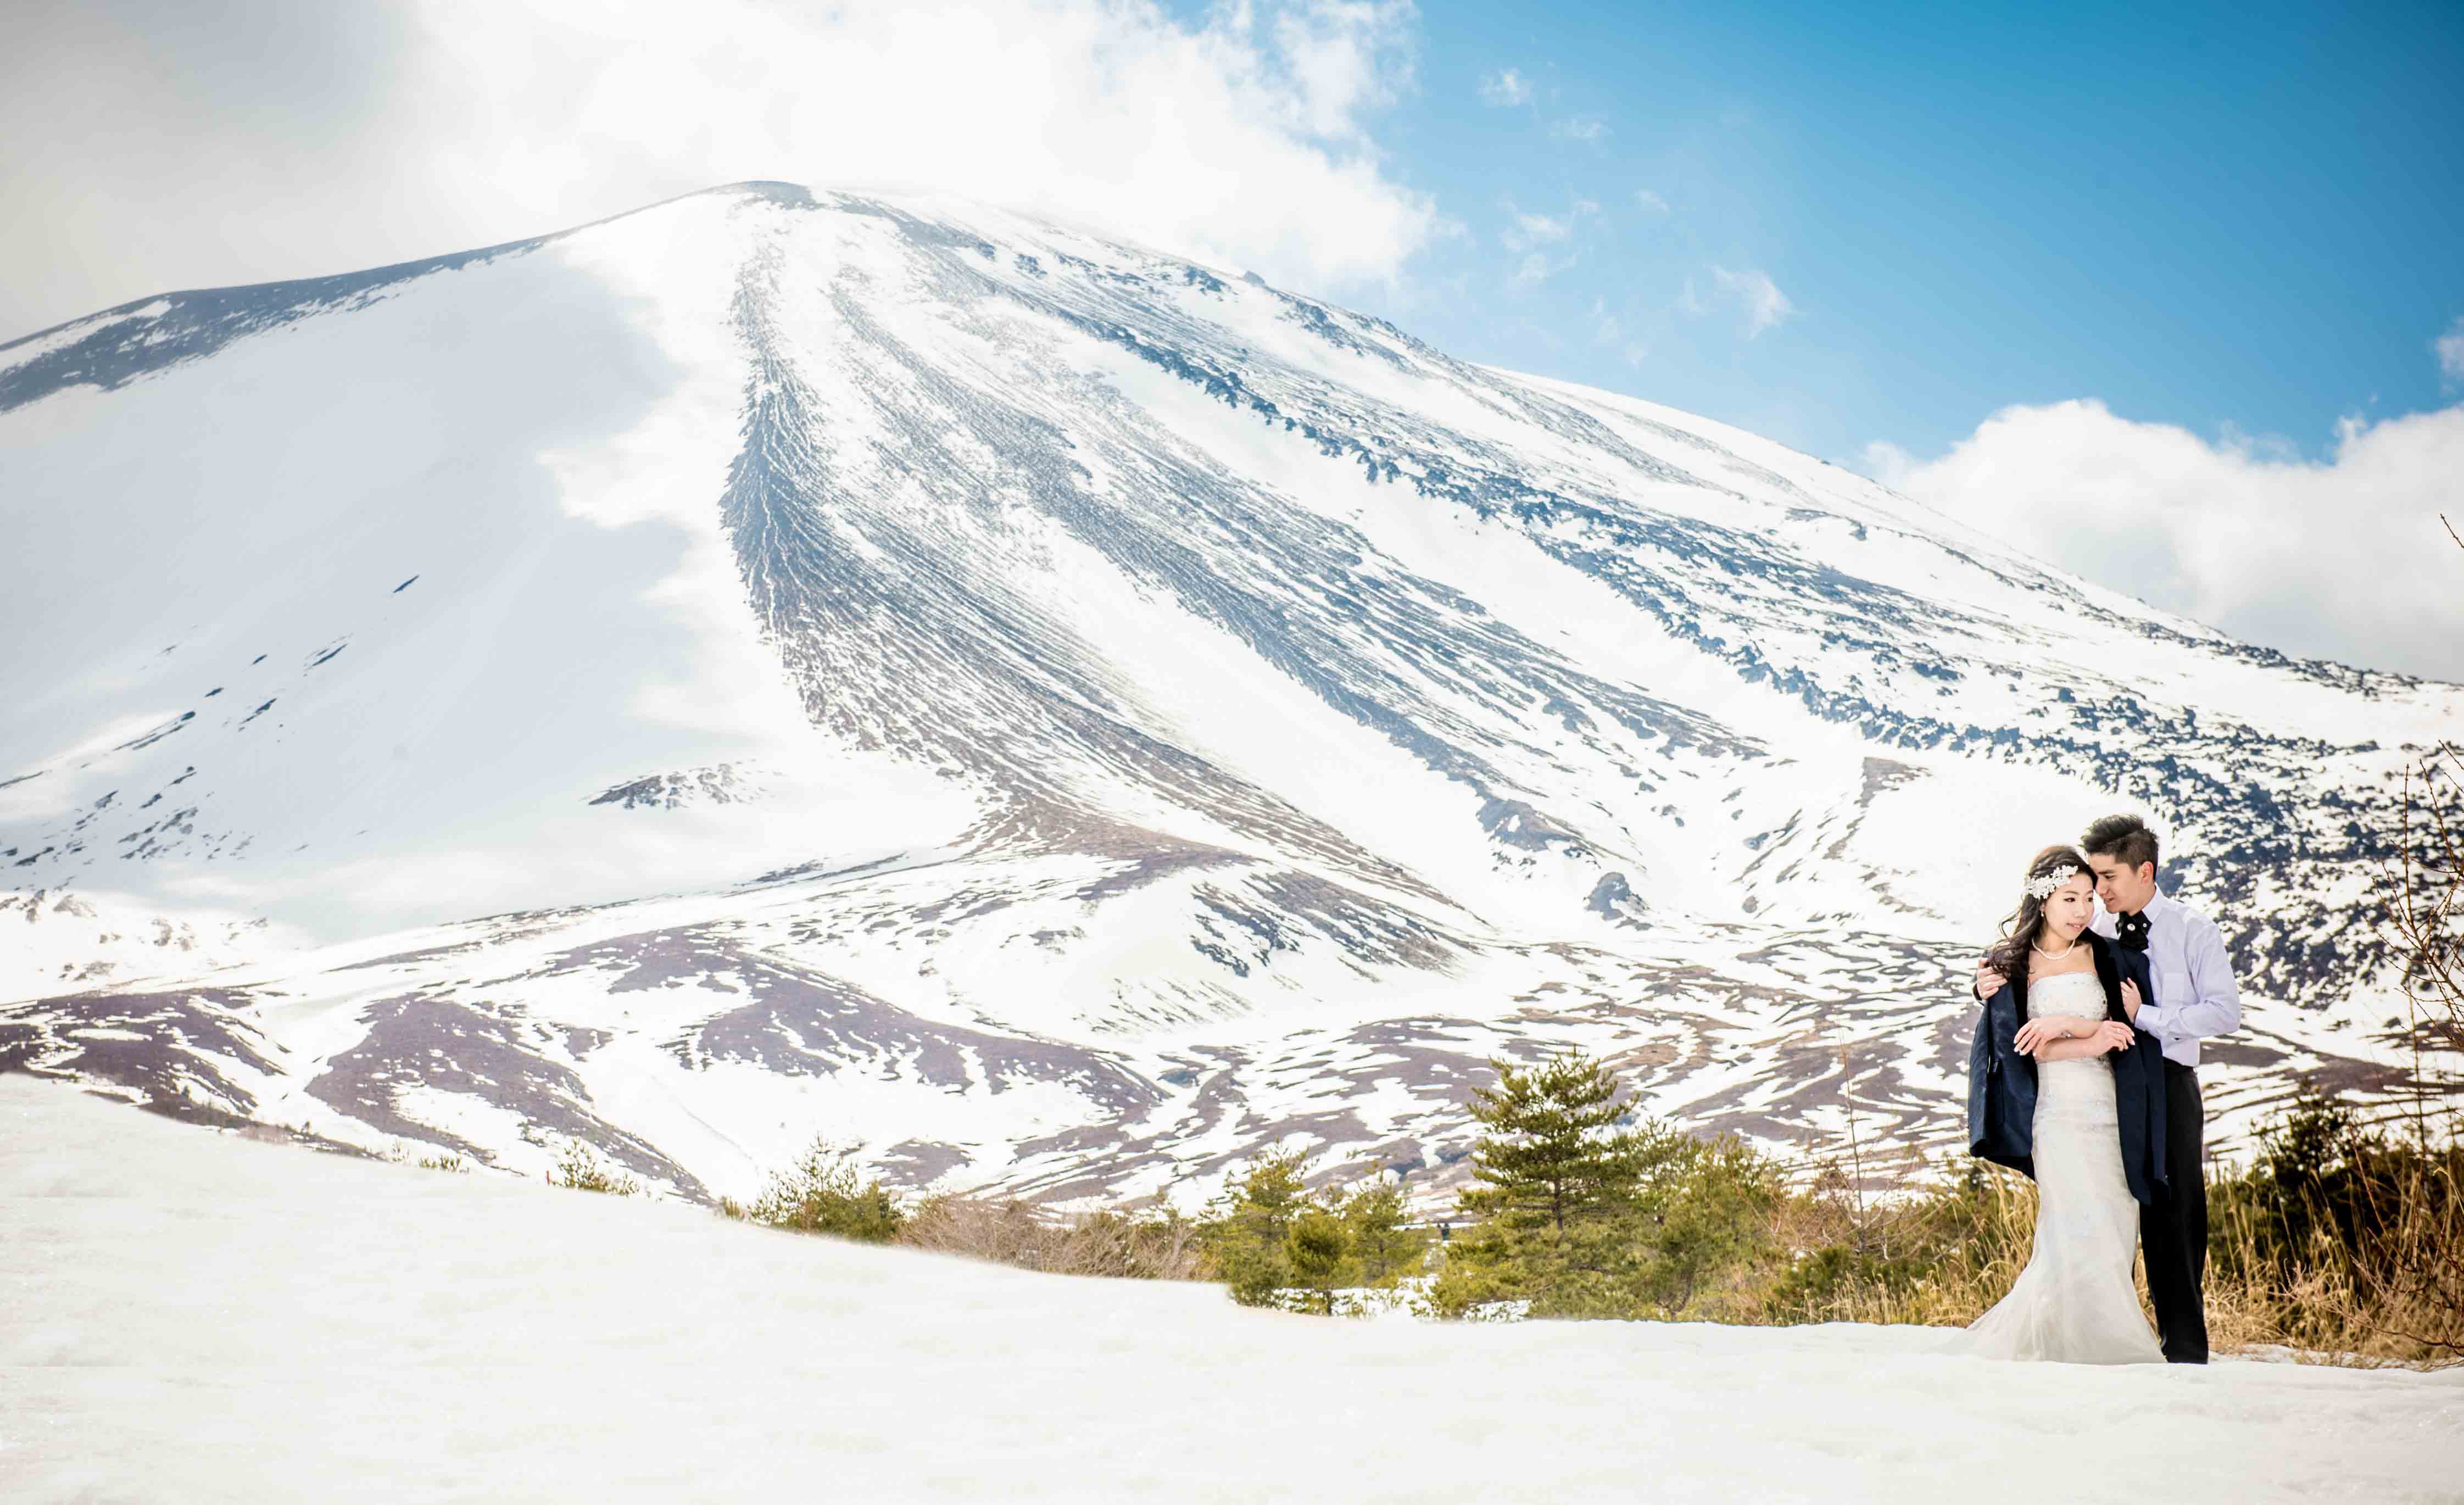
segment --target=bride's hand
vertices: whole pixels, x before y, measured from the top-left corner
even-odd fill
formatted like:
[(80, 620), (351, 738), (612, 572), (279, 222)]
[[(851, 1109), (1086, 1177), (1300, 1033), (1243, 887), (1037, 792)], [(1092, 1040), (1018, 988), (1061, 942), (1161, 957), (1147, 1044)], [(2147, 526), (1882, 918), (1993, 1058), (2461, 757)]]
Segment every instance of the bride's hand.
[(2076, 1037), (2070, 1025), (2047, 1019), (2035, 1019), (2023, 1024), (2014, 1036), (2014, 1047), (2022, 1053), (2034, 1055), (2046, 1046)]
[(2131, 1026), (2120, 1022), (2107, 1020), (2099, 1025), (2095, 1037), (2102, 1051), (2110, 1052), (2129, 1050), (2133, 1045), (2134, 1031)]

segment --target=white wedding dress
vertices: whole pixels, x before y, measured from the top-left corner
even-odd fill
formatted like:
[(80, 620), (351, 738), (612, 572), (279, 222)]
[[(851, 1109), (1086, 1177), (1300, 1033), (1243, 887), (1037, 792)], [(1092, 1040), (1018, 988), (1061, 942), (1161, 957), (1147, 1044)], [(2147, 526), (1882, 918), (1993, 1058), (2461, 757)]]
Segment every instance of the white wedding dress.
[[(2008, 1295), (1962, 1335), (1955, 1351), (1988, 1358), (2092, 1363), (2163, 1362), (2163, 1351), (2143, 1315), (2131, 1277), (2139, 1239), (2139, 1207), (2127, 1185), (2121, 1156), (2116, 1088), (2108, 1055), (2037, 1063), (2037, 1099), (2033, 1121), (2033, 1159), (2039, 1198), (2032, 1257)], [(2101, 1023), (2105, 1010), (2102, 986), (2093, 971), (2050, 976), (2029, 986), (2028, 1008), (2031, 1019), (2057, 1016)]]

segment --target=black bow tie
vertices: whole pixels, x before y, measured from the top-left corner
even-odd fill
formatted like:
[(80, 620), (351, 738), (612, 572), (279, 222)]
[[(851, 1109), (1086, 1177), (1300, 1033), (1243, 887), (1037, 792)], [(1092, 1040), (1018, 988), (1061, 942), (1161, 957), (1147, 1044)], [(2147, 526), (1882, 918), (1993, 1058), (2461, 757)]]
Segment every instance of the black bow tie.
[(2115, 918), (2118, 944), (2126, 949), (2145, 952), (2147, 948), (2150, 923), (2145, 913), (2117, 914)]

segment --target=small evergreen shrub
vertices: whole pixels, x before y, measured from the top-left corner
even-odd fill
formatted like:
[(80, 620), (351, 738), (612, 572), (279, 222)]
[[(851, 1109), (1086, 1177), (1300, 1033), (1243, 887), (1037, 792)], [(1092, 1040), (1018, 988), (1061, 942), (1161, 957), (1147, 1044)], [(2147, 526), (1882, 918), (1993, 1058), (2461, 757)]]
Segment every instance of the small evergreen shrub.
[(569, 1141), (549, 1176), (550, 1184), (574, 1189), (623, 1196), (638, 1195), (644, 1190), (639, 1183), (619, 1169), (604, 1165), (588, 1145), (577, 1140)]
[(861, 1181), (849, 1151), (824, 1138), (818, 1138), (787, 1169), (775, 1173), (765, 1190), (740, 1214), (751, 1221), (777, 1228), (874, 1243), (887, 1243), (896, 1236), (906, 1217), (891, 1191), (878, 1181)]
[(1400, 1181), (1380, 1174), (1357, 1182), (1341, 1204), (1341, 1219), (1347, 1231), (1353, 1273), (1359, 1285), (1387, 1289), (1419, 1273), (1428, 1243), (1427, 1231), (1411, 1227)]
[[(1346, 1190), (1312, 1191), (1308, 1185), (1309, 1159), (1304, 1151), (1267, 1154), (1230, 1179), (1198, 1228), (1207, 1272), (1224, 1282), (1235, 1302), (1327, 1315), (1347, 1306), (1338, 1294), (1368, 1289), (1390, 1290), (1419, 1273), (1429, 1242), (1427, 1230), (1408, 1226), (1400, 1184), (1378, 1174), (1364, 1178)], [(1364, 1313), (1379, 1304), (1353, 1300), (1349, 1306)]]
[(1344, 1283), (1351, 1245), (1349, 1230), (1339, 1215), (1320, 1206), (1307, 1206), (1291, 1219), (1285, 1237), (1285, 1267), (1289, 1273), (1289, 1288), (1303, 1295), (1303, 1309), (1324, 1315), (1331, 1313), (1334, 1288)]
[(1211, 1203), (1200, 1234), (1208, 1260), (1217, 1276), (1225, 1282), (1235, 1302), (1254, 1306), (1273, 1304), (1275, 1293), (1292, 1282), (1292, 1269), (1288, 1242), (1293, 1221), (1309, 1201), (1303, 1178), (1308, 1157), (1298, 1151), (1270, 1154), (1254, 1162)]

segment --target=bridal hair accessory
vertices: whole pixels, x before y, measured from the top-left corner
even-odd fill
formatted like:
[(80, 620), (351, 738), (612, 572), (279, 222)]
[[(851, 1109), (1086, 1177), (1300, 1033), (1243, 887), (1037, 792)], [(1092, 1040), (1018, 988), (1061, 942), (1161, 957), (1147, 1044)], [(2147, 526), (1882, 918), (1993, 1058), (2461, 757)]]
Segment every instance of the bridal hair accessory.
[(2079, 874), (2081, 870), (2075, 865), (2064, 863), (2044, 874), (2029, 880), (2025, 890), (2030, 896), (2041, 902), (2056, 890)]

